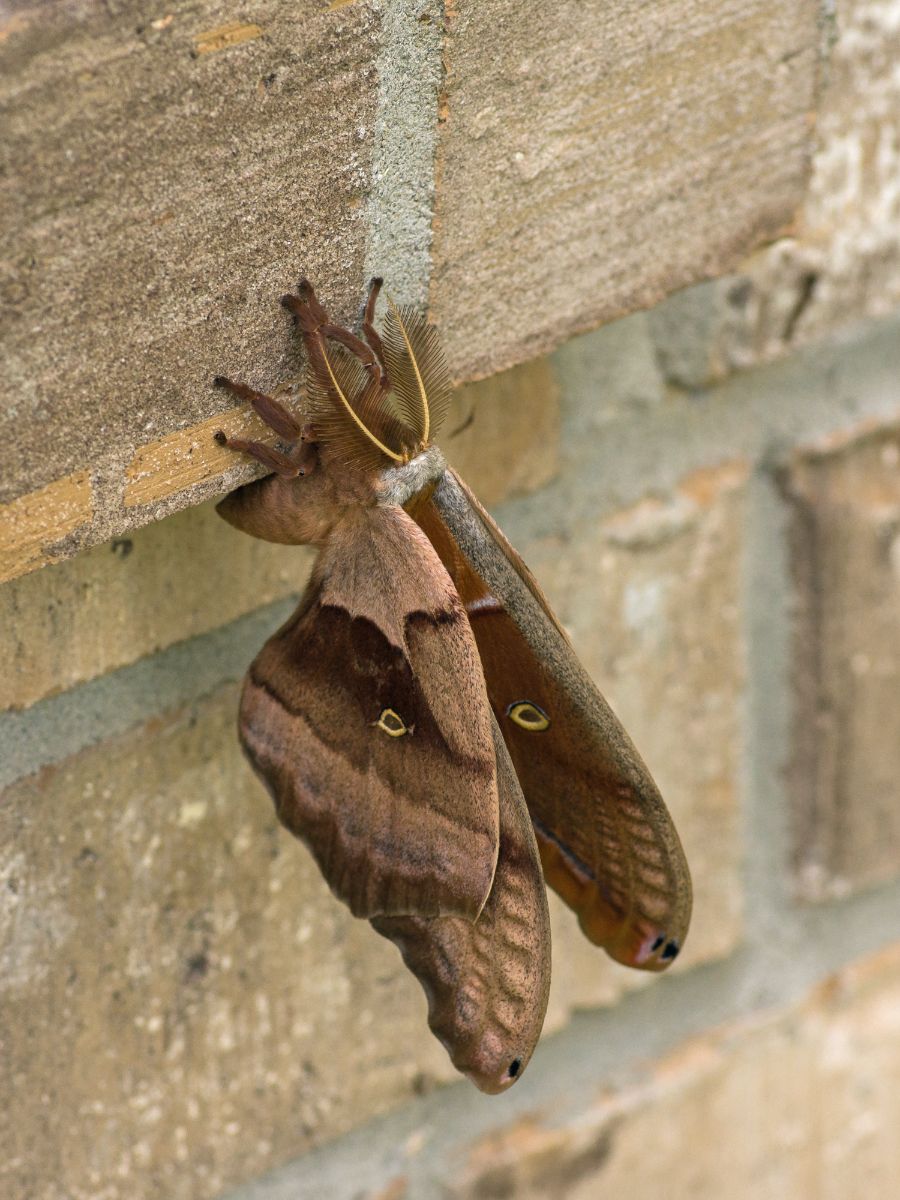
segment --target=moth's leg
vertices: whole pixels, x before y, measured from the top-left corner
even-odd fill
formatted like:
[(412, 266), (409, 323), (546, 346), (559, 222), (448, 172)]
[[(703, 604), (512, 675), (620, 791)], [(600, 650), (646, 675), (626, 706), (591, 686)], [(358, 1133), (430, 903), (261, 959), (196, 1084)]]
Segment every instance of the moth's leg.
[(289, 456), (278, 450), (259, 442), (242, 439), (231, 439), (221, 430), (216, 432), (215, 439), (220, 445), (251, 457), (282, 477), (293, 478), (305, 473), (304, 464), (293, 461)]
[(313, 354), (317, 338), (329, 338), (342, 344), (354, 354), (370, 372), (375, 373), (378, 364), (372, 348), (346, 328), (330, 323), (326, 312), (317, 299), (311, 284), (303, 278), (299, 285), (299, 295), (288, 294), (282, 297), (282, 305), (293, 313), (309, 350)]
[(303, 277), (298, 284), (298, 295), (286, 294), (281, 299), (282, 305), (292, 312), (302, 333), (306, 336), (315, 334), (324, 325), (328, 324), (328, 316), (325, 310), (316, 297), (310, 281)]
[(327, 324), (322, 326), (319, 332), (323, 336), (342, 344), (354, 354), (370, 372), (375, 373), (379, 366), (372, 348), (346, 328), (331, 324)]
[(328, 320), (327, 313), (316, 297), (312, 283), (304, 276), (299, 282), (298, 289), (300, 299), (309, 309), (311, 314), (316, 321), (318, 325), (327, 324)]
[(380, 366), (381, 372), (381, 383), (384, 388), (388, 386), (388, 375), (382, 341), (374, 326), (375, 305), (383, 283), (382, 277), (374, 277), (370, 282), (369, 289), (362, 320), (362, 329), (365, 339), (371, 347)]
[(295, 442), (300, 438), (301, 425), (280, 402), (241, 383), (235, 383), (224, 377), (219, 376), (214, 379), (214, 386), (228, 390), (235, 396), (250, 403), (254, 410), (268, 426), (287, 442)]

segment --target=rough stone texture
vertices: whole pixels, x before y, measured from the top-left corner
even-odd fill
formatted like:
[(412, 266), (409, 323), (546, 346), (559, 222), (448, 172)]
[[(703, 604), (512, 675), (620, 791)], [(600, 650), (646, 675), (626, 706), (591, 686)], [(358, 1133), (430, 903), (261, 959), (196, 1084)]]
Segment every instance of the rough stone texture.
[[(0, 683), (0, 708), (21, 707), (185, 639), (216, 628), (253, 609), (303, 589), (313, 559), (312, 550), (267, 544), (234, 531), (215, 515), (212, 503), (178, 514), (0, 587), (0, 660), (8, 665)], [(559, 417), (558, 388), (546, 358), (459, 389), (441, 441), (450, 459), (486, 504), (544, 487), (558, 469)], [(177, 452), (158, 452), (155, 460), (167, 472)], [(174, 434), (169, 443), (190, 435)]]
[(732, 0), (712, 6), (676, 0), (650, 6), (634, 0), (565, 0), (537, 7), (524, 23), (514, 0), (495, 0), (477, 5), (449, 5), (442, 135), (439, 142), (432, 302), (438, 321), (446, 326), (453, 369), (460, 375), (483, 374), (541, 351), (577, 331), (656, 302), (673, 289), (726, 270), (759, 242), (785, 232), (803, 198), (811, 138), (820, 34), (818, 3)]
[(806, 201), (798, 223), (799, 236), (762, 254), (749, 272), (754, 288), (747, 301), (753, 337), (744, 334), (744, 360), (749, 344), (757, 355), (778, 353), (792, 342), (820, 338), (836, 327), (892, 311), (900, 302), (900, 80), (896, 67), (900, 53), (900, 4), (895, 0), (839, 0), (836, 6), (836, 38), (830, 54), (828, 81), (818, 120), (818, 146)]
[(654, 314), (654, 330), (660, 338), (660, 359), (673, 383), (689, 388), (703, 387), (733, 370), (781, 356), (797, 345), (822, 339), (835, 329), (893, 311), (900, 302), (900, 85), (896, 64), (900, 58), (900, 3), (896, 0), (838, 0), (833, 15), (828, 69), (819, 107), (811, 178), (794, 234), (752, 256), (738, 275), (674, 296)]
[[(616, 1089), (600, 1086), (591, 1104), (570, 1109), (563, 1098), (553, 1112), (535, 1112), (470, 1145), (455, 1180), (445, 1181), (441, 1194), (456, 1200), (494, 1200), (499, 1197), (536, 1200), (555, 1195), (570, 1200), (595, 1200), (599, 1196), (664, 1197), (668, 1200), (783, 1200), (787, 1197), (814, 1197), (818, 1200), (862, 1200), (894, 1196), (900, 1167), (900, 1144), (895, 1134), (900, 1122), (900, 945), (840, 972), (794, 1010), (729, 1026), (688, 1042), (650, 1068), (643, 1077)], [(417, 1193), (403, 1189), (394, 1194), (411, 1199)]]
[(305, 850), (277, 826), (270, 801), (241, 758), (234, 733), (237, 690), (231, 686), (209, 701), (161, 719), (24, 781), (4, 794), (0, 819), (0, 1195), (45, 1200), (202, 1200), (413, 1094), (424, 1082), (453, 1075), (444, 1051), (426, 1029), (424, 999), (393, 948), (334, 901)]
[[(653, 14), (630, 0), (613, 7), (556, 0), (524, 27), (525, 49), (511, 34), (518, 10), (506, 0), (459, 12), (447, 5), (445, 134), (436, 177), (433, 169), (442, 13), (437, 0), (329, 4), (257, 0), (237, 18), (216, 1), (151, 18), (135, 0), (104, 7), (77, 1), (11, 9), (0, 27), (6, 183), (0, 191), (0, 329), (9, 402), (0, 423), (0, 578), (8, 578), (212, 496), (253, 474), (217, 449), (210, 436), (221, 422), (236, 433), (244, 422), (207, 383), (219, 371), (268, 387), (297, 371), (297, 355), (274, 301), (304, 271), (319, 281), (340, 317), (352, 316), (362, 276), (376, 269), (397, 281), (396, 294), (423, 301), (429, 285), (431, 227), (439, 237), (433, 296), (460, 378), (485, 373), (538, 353), (570, 333), (653, 301), (669, 290), (733, 264), (738, 253), (785, 226), (801, 192), (817, 63), (816, 0), (782, 11), (769, 0), (707, 11), (694, 0), (670, 0)], [(89, 491), (77, 519), (57, 488), (74, 477)], [(717, 194), (715, 228), (710, 229), (708, 196)]]
[[(674, 971), (728, 955), (741, 937), (741, 818), (739, 784), (742, 703), (745, 664), (740, 621), (740, 570), (743, 545), (743, 487), (747, 468), (731, 464), (686, 478), (677, 493), (665, 498), (651, 498), (603, 522), (574, 527), (566, 540), (545, 537), (521, 548), (573, 640), (576, 650), (630, 733), (658, 783), (675, 820), (691, 866), (695, 892), (694, 915), (687, 945)], [(572, 1004), (608, 1003), (619, 992), (639, 985), (645, 977), (594, 959), (571, 922), (560, 922), (566, 948), (556, 953), (555, 989)]]
[[(6, 402), (0, 422), (0, 500), (8, 501), (81, 469), (93, 471), (100, 501), (93, 516), (113, 529), (127, 520), (118, 509), (124, 471), (138, 447), (228, 408), (228, 399), (208, 386), (220, 371), (270, 386), (298, 364), (277, 299), (304, 272), (324, 281), (327, 297), (344, 317), (355, 311), (362, 277), (377, 81), (373, 63), (380, 41), (378, 13), (365, 3), (328, 11), (316, 0), (257, 0), (229, 32), (221, 29), (233, 14), (215, 0), (153, 19), (137, 0), (102, 6), (80, 1), (19, 9), (6, 19), (1, 46), (4, 175), (0, 289)], [(138, 525), (155, 515), (132, 511), (126, 522)]]
[(900, 775), (900, 550), (900, 428), (894, 427), (807, 452), (798, 451), (780, 479), (791, 506), (791, 529), (797, 600), (795, 640), (795, 749), (792, 773), (794, 860), (799, 891), (810, 899), (838, 895), (900, 875), (900, 812), (897, 805), (897, 780)]

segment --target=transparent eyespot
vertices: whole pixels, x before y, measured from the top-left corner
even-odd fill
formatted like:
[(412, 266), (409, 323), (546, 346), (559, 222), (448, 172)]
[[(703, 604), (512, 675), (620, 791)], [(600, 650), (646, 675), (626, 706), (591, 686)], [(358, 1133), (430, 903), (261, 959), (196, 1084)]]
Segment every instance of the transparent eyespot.
[(373, 724), (392, 737), (399, 737), (412, 732), (412, 726), (407, 726), (398, 713), (390, 708), (386, 708), (381, 711), (378, 721)]
[(508, 706), (506, 712), (511, 720), (525, 730), (531, 732), (541, 732), (549, 728), (550, 720), (546, 713), (537, 705), (529, 701), (517, 701)]

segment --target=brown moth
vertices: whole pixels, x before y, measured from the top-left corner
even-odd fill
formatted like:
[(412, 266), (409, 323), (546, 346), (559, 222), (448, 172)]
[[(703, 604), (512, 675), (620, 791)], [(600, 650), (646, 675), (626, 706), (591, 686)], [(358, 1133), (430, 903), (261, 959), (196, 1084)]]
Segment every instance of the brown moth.
[(544, 879), (575, 912), (587, 937), (624, 965), (661, 971), (677, 956), (692, 909), (690, 876), (674, 826), (644, 763), (584, 669), (526, 566), (433, 442), (450, 400), (450, 380), (435, 331), (417, 311), (389, 304), (381, 335), (372, 324), (381, 280), (371, 283), (360, 336), (331, 323), (307, 280), (284, 299), (304, 339), (308, 360), (303, 424), (273, 398), (222, 378), (215, 382), (250, 403), (286, 448), (216, 436), (222, 443), (255, 458), (275, 472), (226, 496), (217, 509), (235, 527), (270, 541), (320, 547), (312, 578), (294, 616), (270, 638), (249, 669), (240, 704), (239, 734), (250, 761), (270, 790), (281, 822), (308, 845), (336, 896), (396, 944), (427, 995), (429, 1024), (458, 1068), (485, 1092), (501, 1092), (523, 1073), (540, 1033), (549, 989), (550, 939)]

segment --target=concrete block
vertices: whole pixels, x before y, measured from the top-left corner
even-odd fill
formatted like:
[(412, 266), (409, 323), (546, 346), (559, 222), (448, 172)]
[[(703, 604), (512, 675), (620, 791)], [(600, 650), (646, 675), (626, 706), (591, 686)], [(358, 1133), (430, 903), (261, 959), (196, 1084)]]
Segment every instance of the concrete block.
[(659, 356), (670, 381), (680, 387), (705, 387), (727, 373), (781, 357), (799, 345), (819, 342), (867, 317), (880, 318), (900, 306), (900, 87), (896, 66), (900, 52), (900, 27), (895, 0), (842, 0), (825, 19), (830, 54), (818, 108), (814, 152), (809, 184), (793, 230), (741, 263), (737, 275), (672, 297), (661, 306), (653, 327), (659, 336)]
[(790, 510), (790, 537), (795, 588), (794, 659), (794, 750), (791, 770), (793, 857), (798, 892), (811, 900), (843, 895), (900, 874), (900, 816), (896, 803), (900, 756), (900, 616), (900, 430), (894, 427), (846, 434), (820, 446), (798, 449), (779, 477)]
[(445, 326), (453, 372), (462, 377), (487, 374), (552, 346), (580, 331), (653, 304), (678, 287), (731, 270), (750, 249), (788, 229), (804, 195), (812, 137), (820, 40), (819, 5), (808, 0), (788, 6), (769, 0), (709, 4), (675, 0), (649, 7), (634, 0), (559, 0), (530, 12), (526, 21), (514, 0), (491, 0), (477, 5), (449, 5), (445, 50), (446, 76), (438, 154), (432, 303), (438, 322)]
[[(94, 502), (88, 528), (66, 529), (54, 495), (40, 499), (41, 515), (26, 532), (41, 543), (40, 562), (70, 554), (77, 545), (145, 523), (177, 507), (172, 492), (210, 495), (226, 466), (205, 425), (192, 437), (190, 429), (229, 409), (228, 399), (208, 386), (216, 373), (248, 378), (265, 388), (299, 368), (286, 314), (279, 314), (277, 299), (304, 272), (318, 279), (336, 312), (347, 318), (356, 310), (366, 248), (365, 200), (371, 184), (380, 24), (376, 10), (362, 3), (332, 10), (313, 0), (287, 6), (262, 0), (228, 25), (214, 0), (153, 18), (137, 0), (101, 7), (79, 0), (70, 5), (17, 9), (3, 24), (0, 55), (9, 185), (0, 197), (5, 407), (0, 418), (0, 505), (89, 471)], [(171, 436), (182, 439), (172, 451), (187, 469), (146, 474), (144, 448)], [(12, 574), (34, 565), (34, 550), (14, 557)], [(0, 529), (11, 514), (0, 508)]]

